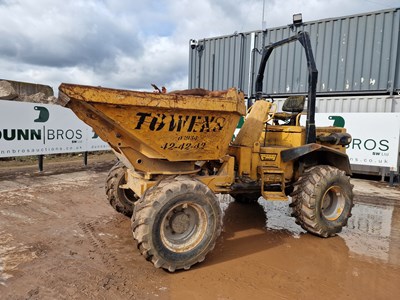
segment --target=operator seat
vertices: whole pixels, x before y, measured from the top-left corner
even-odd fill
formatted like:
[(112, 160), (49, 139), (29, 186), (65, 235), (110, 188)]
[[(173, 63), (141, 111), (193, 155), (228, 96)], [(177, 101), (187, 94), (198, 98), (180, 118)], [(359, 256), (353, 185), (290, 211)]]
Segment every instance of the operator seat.
[(296, 120), (298, 115), (304, 110), (305, 100), (306, 97), (304, 95), (300, 96), (290, 96), (285, 100), (283, 105), (282, 108), (283, 112), (278, 112), (274, 114), (274, 124), (277, 125), (279, 124), (278, 121), (284, 121), (286, 126), (287, 125), (296, 125)]

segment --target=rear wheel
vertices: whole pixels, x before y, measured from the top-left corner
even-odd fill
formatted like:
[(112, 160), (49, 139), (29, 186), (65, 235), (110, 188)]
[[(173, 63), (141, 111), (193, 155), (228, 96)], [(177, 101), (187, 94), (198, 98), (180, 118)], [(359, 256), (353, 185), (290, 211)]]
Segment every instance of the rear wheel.
[(173, 272), (178, 269), (189, 269), (192, 265), (204, 260), (207, 253), (213, 249), (217, 238), (221, 231), (222, 224), (221, 211), (215, 195), (207, 186), (200, 182), (185, 176), (179, 176), (171, 179), (165, 179), (155, 186), (149, 189), (135, 207), (135, 211), (132, 220), (133, 237), (137, 240), (140, 252), (158, 268), (163, 268)]
[(122, 185), (126, 183), (125, 178), (126, 168), (123, 163), (119, 161), (113, 166), (109, 172), (105, 186), (107, 198), (110, 204), (116, 211), (121, 213), (131, 218), (133, 212), (133, 208), (134, 204), (139, 198), (132, 190), (128, 189), (124, 189), (120, 187)]
[(301, 227), (309, 232), (322, 237), (334, 236), (342, 230), (342, 227), (347, 225), (348, 218), (351, 216), (351, 210), (353, 206), (353, 187), (350, 183), (349, 177), (342, 171), (331, 166), (323, 165), (309, 168), (304, 173), (294, 185), (294, 190), (292, 194), (292, 201), (293, 215), (296, 219), (296, 221)]

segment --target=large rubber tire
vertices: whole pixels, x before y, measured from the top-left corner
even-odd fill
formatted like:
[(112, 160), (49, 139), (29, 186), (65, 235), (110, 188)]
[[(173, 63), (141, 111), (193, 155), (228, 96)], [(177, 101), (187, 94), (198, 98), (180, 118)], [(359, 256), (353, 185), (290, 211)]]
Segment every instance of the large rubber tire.
[(261, 197), (261, 193), (259, 192), (250, 192), (252, 193), (240, 194), (233, 194), (231, 195), (232, 197), (235, 201), (236, 202), (243, 204), (249, 204), (257, 202), (257, 200)]
[(292, 198), (292, 203), (293, 215), (296, 219), (296, 221), (302, 228), (311, 233), (323, 237), (327, 237), (334, 236), (342, 230), (342, 227), (346, 226), (348, 219), (351, 215), (351, 210), (353, 206), (353, 187), (350, 183), (349, 177), (342, 171), (334, 167), (325, 165), (308, 168), (295, 184), (293, 193), (291, 194)]
[(123, 189), (119, 187), (126, 183), (125, 176), (126, 168), (123, 163), (119, 161), (113, 166), (109, 172), (105, 186), (107, 198), (111, 206), (118, 212), (130, 217), (132, 216), (134, 203), (140, 198), (131, 190), (129, 189)]
[(164, 268), (171, 272), (180, 269), (188, 269), (193, 265), (204, 260), (207, 253), (213, 249), (222, 227), (222, 221), (221, 210), (214, 193), (205, 184), (186, 176), (179, 176), (162, 180), (155, 186), (149, 189), (135, 206), (135, 210), (132, 219), (132, 226), (133, 236), (137, 241), (140, 252), (158, 268)]

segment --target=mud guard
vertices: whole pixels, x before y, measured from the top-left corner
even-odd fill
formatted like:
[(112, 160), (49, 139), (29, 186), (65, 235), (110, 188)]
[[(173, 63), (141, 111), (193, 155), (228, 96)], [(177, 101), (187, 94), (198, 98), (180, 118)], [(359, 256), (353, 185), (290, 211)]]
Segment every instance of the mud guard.
[(302, 158), (306, 161), (318, 162), (318, 164), (325, 164), (337, 167), (339, 169), (345, 171), (347, 175), (352, 175), (349, 159), (346, 154), (332, 148), (328, 147), (315, 143), (311, 143), (306, 145), (298, 147), (285, 150), (281, 152), (281, 157), (283, 162), (286, 162), (297, 159)]

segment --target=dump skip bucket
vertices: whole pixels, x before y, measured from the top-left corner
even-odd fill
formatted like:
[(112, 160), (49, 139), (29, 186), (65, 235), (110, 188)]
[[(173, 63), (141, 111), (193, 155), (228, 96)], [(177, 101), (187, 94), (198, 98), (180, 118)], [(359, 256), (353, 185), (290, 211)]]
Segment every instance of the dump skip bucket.
[(196, 95), (173, 93), (166, 94), (113, 89), (99, 87), (65, 84), (61, 84), (59, 88), (59, 96), (58, 103), (69, 108), (83, 121), (92, 127), (100, 137), (111, 145), (114, 150), (120, 153), (127, 153), (132, 150), (152, 159), (165, 159), (172, 161), (216, 160), (226, 155), (228, 147), (240, 116), (245, 114), (244, 96), (235, 89), (231, 89), (221, 92), (208, 92), (201, 96)]

